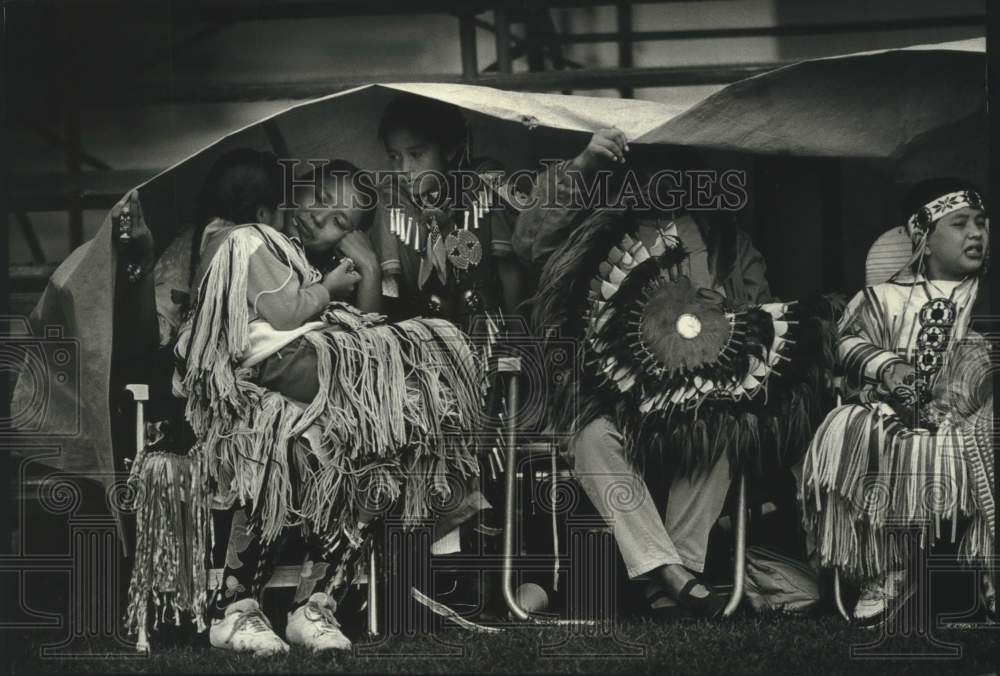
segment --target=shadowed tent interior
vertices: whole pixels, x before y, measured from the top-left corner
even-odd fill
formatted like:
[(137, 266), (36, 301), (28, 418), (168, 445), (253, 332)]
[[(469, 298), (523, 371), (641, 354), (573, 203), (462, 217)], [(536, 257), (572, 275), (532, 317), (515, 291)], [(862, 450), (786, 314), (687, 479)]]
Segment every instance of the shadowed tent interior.
[[(899, 202), (910, 185), (932, 176), (955, 176), (987, 189), (987, 140), (985, 39), (963, 41), (805, 61), (732, 84), (653, 130), (642, 140), (699, 150), (704, 166), (720, 168), (747, 167), (751, 202), (737, 219), (768, 259), (771, 288), (781, 298), (824, 291), (854, 292), (864, 284), (864, 258), (869, 247), (883, 231), (900, 224)], [(981, 293), (980, 303), (988, 307), (987, 293)]]

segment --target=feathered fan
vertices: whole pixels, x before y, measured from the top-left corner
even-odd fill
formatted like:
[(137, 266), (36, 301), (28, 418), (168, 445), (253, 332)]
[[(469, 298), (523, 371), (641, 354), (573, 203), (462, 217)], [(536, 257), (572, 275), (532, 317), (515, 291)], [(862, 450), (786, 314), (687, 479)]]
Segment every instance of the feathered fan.
[(729, 400), (752, 397), (762, 386), (782, 356), (790, 324), (785, 303), (730, 310), (723, 295), (710, 290), (694, 288), (686, 275), (673, 279), (668, 271), (685, 258), (676, 234), (673, 223), (659, 234), (652, 248), (627, 235), (612, 250), (591, 283), (589, 320), (586, 338), (592, 361), (609, 382), (626, 394), (638, 385), (639, 411), (644, 413), (696, 406), (709, 398)]
[[(578, 429), (599, 414), (616, 417), (630, 458), (640, 463), (649, 452), (663, 451), (684, 473), (712, 462), (724, 451), (735, 461), (762, 466), (761, 450), (770, 449), (784, 465), (798, 458), (822, 415), (833, 365), (833, 328), (838, 302), (823, 297), (809, 303), (775, 303), (740, 307), (713, 290), (695, 288), (688, 277), (676, 273), (686, 256), (672, 222), (649, 247), (629, 234), (619, 235), (602, 262), (590, 261), (592, 277), (586, 295), (583, 326), (586, 368), (573, 383), (582, 402), (570, 421), (565, 408), (553, 410), (557, 428)], [(598, 218), (591, 232), (579, 242), (606, 243), (611, 230)], [(573, 251), (568, 245), (557, 252), (546, 271), (562, 270)], [(543, 293), (536, 304), (554, 306), (558, 299)], [(575, 307), (570, 297), (558, 300), (562, 309)], [(560, 287), (560, 278), (553, 278), (554, 287)], [(575, 400), (571, 392), (560, 398)], [(564, 291), (574, 288), (562, 281)]]

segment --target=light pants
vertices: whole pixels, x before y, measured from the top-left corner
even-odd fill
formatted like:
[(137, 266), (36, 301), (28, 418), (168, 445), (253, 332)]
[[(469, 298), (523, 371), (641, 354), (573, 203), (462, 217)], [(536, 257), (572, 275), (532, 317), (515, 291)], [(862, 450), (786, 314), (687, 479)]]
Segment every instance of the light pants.
[(729, 462), (725, 452), (714, 466), (692, 477), (676, 477), (670, 485), (666, 516), (660, 514), (645, 481), (625, 456), (621, 434), (613, 423), (605, 418), (599, 418), (584, 427), (567, 449), (567, 459), (572, 465), (575, 477), (600, 514), (610, 523), (631, 580), (661, 566), (680, 563), (696, 572), (703, 572), (710, 530), (720, 516), (731, 481)]

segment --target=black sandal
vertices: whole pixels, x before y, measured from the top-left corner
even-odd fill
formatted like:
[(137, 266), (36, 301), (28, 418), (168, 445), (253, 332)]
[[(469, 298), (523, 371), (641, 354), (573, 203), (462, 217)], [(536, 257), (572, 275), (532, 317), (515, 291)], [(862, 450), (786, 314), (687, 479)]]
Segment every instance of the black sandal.
[[(648, 605), (648, 611), (652, 617), (661, 620), (675, 620), (695, 617), (686, 607), (679, 605), (665, 590), (659, 590), (645, 598)], [(652, 604), (661, 599), (666, 599), (672, 602), (668, 605), (656, 606)]]
[[(727, 604), (727, 600), (716, 592), (712, 586), (697, 578), (691, 578), (684, 586), (677, 595), (677, 602), (697, 617), (708, 619), (716, 619), (720, 617)], [(703, 586), (709, 593), (705, 596), (700, 598), (691, 595), (691, 590), (698, 585)]]

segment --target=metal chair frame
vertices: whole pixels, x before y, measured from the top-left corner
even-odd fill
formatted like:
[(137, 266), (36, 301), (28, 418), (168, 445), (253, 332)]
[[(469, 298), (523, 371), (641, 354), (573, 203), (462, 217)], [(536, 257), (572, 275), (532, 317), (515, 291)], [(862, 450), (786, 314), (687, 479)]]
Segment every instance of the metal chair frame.
[[(504, 432), (507, 451), (505, 467), (504, 532), (502, 559), (501, 592), (512, 617), (523, 622), (536, 620), (518, 602), (513, 585), (514, 578), (516, 502), (517, 458), (519, 452), (540, 452), (534, 445), (518, 445), (516, 410), (519, 402), (521, 365), (519, 357), (501, 358), (498, 364), (498, 372), (507, 376), (507, 414), (504, 421)], [(734, 538), (734, 574), (733, 589), (722, 615), (730, 616), (737, 610), (743, 598), (745, 589), (747, 527), (747, 509), (746, 476), (742, 471), (738, 477), (738, 481)], [(548, 447), (547, 453), (556, 453), (553, 444), (543, 444)]]

